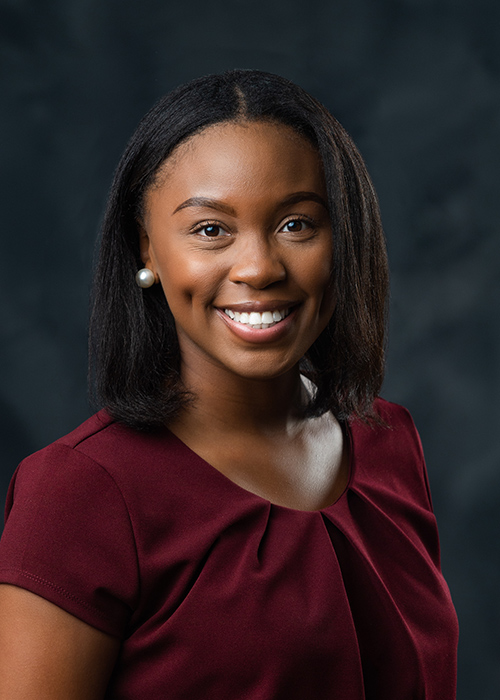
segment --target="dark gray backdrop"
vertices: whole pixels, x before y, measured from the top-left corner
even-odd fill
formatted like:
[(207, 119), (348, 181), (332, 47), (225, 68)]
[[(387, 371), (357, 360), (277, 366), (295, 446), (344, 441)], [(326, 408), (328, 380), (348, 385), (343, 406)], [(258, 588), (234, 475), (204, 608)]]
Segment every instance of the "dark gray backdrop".
[(392, 322), (385, 396), (410, 407), (422, 435), (441, 535), (443, 563), (461, 622), (459, 700), (497, 700), (500, 696), (500, 631), (498, 530), (500, 522), (499, 369), (499, 236), (500, 4), (495, 0), (269, 0), (181, 3), (153, 0), (0, 0), (1, 142), (1, 291), (0, 396), (2, 452), (0, 483), (2, 497), (18, 460), (73, 428), (89, 414), (86, 398), (86, 340), (87, 300), (94, 239), (113, 168), (137, 120), (161, 94), (189, 78), (231, 67), (254, 67), (284, 74), (320, 98), (350, 131), (366, 159), (380, 197), (392, 268)]

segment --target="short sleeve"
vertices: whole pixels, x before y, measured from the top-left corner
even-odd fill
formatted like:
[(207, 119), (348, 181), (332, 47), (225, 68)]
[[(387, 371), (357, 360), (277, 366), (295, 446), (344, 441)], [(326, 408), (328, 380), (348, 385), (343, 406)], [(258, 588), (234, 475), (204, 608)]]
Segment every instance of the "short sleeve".
[(382, 444), (380, 452), (387, 467), (382, 478), (389, 482), (393, 481), (394, 490), (407, 495), (409, 499), (418, 503), (427, 510), (433, 513), (433, 508), (427, 469), (421, 439), (412, 417), (408, 410), (402, 406), (378, 398), (377, 407), (380, 415), (389, 427), (378, 432)]
[(126, 503), (115, 481), (103, 467), (71, 447), (56, 443), (25, 459), (18, 468), (12, 480), (7, 498), (5, 527), (0, 544), (0, 582), (19, 586), (41, 596), (91, 625), (112, 635), (121, 636), (137, 603), (139, 580), (135, 541)]
[(427, 505), (429, 510), (433, 513), (433, 508), (428, 475), (421, 438), (410, 412), (403, 406), (392, 404), (398, 411), (398, 418), (400, 426), (398, 433), (396, 430), (397, 439), (401, 439), (399, 436), (403, 430), (404, 436), (404, 442), (402, 441), (409, 463), (417, 465), (418, 474), (424, 489), (422, 496), (422, 503)]

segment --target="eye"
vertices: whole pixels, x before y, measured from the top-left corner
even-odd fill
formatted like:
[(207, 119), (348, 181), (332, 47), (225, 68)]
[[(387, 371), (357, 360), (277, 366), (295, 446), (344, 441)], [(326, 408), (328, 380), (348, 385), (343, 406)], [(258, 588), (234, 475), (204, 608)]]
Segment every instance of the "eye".
[(208, 224), (198, 231), (209, 237), (217, 237), (222, 231), (221, 227), (217, 225), (213, 224)]
[(292, 219), (288, 221), (283, 225), (282, 230), (285, 232), (296, 233), (300, 233), (312, 227), (312, 223), (308, 220), (298, 219)]
[(227, 231), (224, 230), (221, 225), (214, 223), (206, 223), (197, 227), (194, 232), (205, 238), (219, 238), (228, 235)]

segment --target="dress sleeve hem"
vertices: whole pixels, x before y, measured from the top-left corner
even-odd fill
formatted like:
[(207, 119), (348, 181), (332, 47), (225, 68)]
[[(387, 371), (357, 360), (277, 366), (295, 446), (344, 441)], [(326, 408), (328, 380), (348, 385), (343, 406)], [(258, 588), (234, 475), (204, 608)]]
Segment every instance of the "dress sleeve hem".
[(17, 586), (32, 593), (36, 594), (93, 627), (118, 638), (123, 635), (124, 625), (121, 620), (103, 617), (103, 613), (60, 586), (39, 576), (23, 570), (14, 568), (0, 568), (0, 583)]

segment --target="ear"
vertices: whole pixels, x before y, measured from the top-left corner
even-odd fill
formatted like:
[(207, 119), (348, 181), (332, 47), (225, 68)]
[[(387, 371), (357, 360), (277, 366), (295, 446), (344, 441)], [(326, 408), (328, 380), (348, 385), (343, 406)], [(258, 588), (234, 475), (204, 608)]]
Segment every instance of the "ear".
[(152, 270), (155, 274), (155, 279), (157, 276), (154, 264), (154, 259), (151, 242), (146, 230), (142, 223), (138, 222), (139, 236), (139, 242), (140, 256), (144, 266)]

